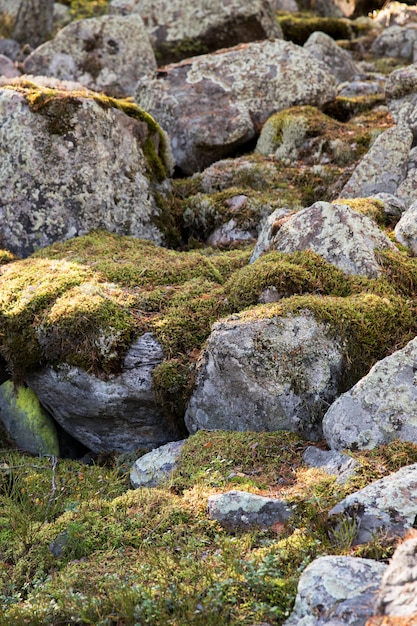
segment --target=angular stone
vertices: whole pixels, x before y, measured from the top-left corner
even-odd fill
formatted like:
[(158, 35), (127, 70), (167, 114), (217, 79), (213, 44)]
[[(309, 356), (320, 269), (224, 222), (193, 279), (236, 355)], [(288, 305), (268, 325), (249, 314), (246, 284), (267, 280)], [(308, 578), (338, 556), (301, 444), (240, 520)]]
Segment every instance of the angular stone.
[(185, 441), (183, 440), (168, 443), (155, 449), (136, 460), (130, 473), (130, 480), (133, 488), (136, 489), (140, 487), (156, 487), (162, 482), (171, 474), (175, 467)]
[(412, 63), (416, 61), (417, 35), (417, 29), (412, 26), (408, 27), (406, 26), (392, 25), (384, 30), (375, 40), (372, 45), (372, 51), (375, 56), (380, 57), (387, 57), (402, 58), (408, 63)]
[(315, 31), (308, 38), (304, 45), (304, 49), (308, 51), (312, 55), (326, 64), (331, 72), (335, 77), (338, 83), (351, 81), (359, 74), (359, 70), (355, 65), (350, 54), (337, 45), (333, 38), (323, 32)]
[(139, 81), (136, 93), (136, 101), (157, 120), (169, 135), (176, 164), (184, 174), (191, 174), (232, 153), (240, 146), (256, 137), (265, 121), (276, 111), (298, 104), (323, 105), (335, 97), (335, 81), (327, 67), (303, 49), (291, 43), (280, 40), (272, 40), (245, 44), (213, 53), (196, 57), (165, 67), (159, 71), (153, 79)]
[(282, 33), (271, 8), (268, 0), (227, 0), (211, 0), (208, 4), (207, 0), (195, 0), (188, 2), (181, 0), (113, 0), (109, 7), (110, 14), (129, 15), (139, 14), (143, 19), (153, 46), (157, 53), (159, 64), (163, 65), (198, 54), (212, 52), (220, 48), (228, 48), (241, 43), (271, 38), (282, 38)]
[(228, 529), (243, 528), (247, 529), (256, 526), (267, 528), (276, 523), (284, 523), (288, 521), (292, 515), (292, 511), (284, 500), (273, 498), (265, 497), (242, 491), (234, 490), (223, 494), (210, 496), (208, 500), (208, 510), (210, 519), (218, 520), (221, 525)]
[(381, 271), (374, 252), (377, 249), (396, 249), (387, 236), (367, 217), (354, 211), (346, 205), (323, 202), (317, 202), (311, 206), (296, 213), (283, 222), (275, 235), (271, 233), (272, 237), (268, 246), (263, 232), (261, 242), (252, 255), (251, 262), (255, 260), (262, 249), (274, 249), (287, 254), (299, 250), (312, 250), (329, 262), (348, 274), (357, 274), (373, 277), (378, 276)]
[(303, 454), (303, 462), (312, 467), (320, 468), (328, 474), (330, 475), (337, 476), (336, 482), (339, 484), (344, 484), (349, 478), (355, 474), (355, 470), (359, 466), (359, 462), (346, 454), (338, 453), (340, 452), (322, 450), (313, 446), (309, 446)]
[[(156, 153), (162, 137), (145, 120), (141, 121), (106, 103), (90, 93), (68, 91), (57, 87), (53, 89), (18, 81), (9, 88), (0, 89), (0, 184), (2, 191), (2, 200), (0, 204), (0, 245), (20, 256), (29, 256), (35, 249), (100, 228), (120, 234), (128, 234), (162, 243), (163, 235), (155, 223), (160, 212), (152, 193), (150, 165), (142, 149), (146, 143), (156, 146)], [(27, 98), (36, 94), (39, 89), (39, 105), (30, 106)]]
[(369, 150), (356, 167), (351, 177), (342, 190), (339, 196), (347, 198), (366, 197), (381, 192), (389, 193), (395, 195), (400, 184), (406, 178), (409, 155), (413, 139), (413, 135), (410, 129), (404, 125), (398, 125), (387, 130), (377, 137)]
[(151, 333), (144, 333), (130, 348), (125, 358), (122, 374), (101, 380), (80, 368), (63, 364), (54, 369), (49, 367), (27, 377), (27, 383), (37, 394), (41, 402), (50, 412), (59, 424), (72, 436), (95, 452), (114, 450), (123, 452), (148, 447), (156, 447), (179, 438), (179, 433), (175, 425), (166, 418), (163, 411), (154, 398), (152, 387), (152, 369), (164, 360), (161, 347)]
[(373, 615), (373, 607), (374, 597), (381, 579), (386, 569), (386, 565), (369, 559), (357, 558), (345, 556), (323, 556), (313, 561), (304, 571), (300, 579), (294, 609), (289, 619), (284, 622), (284, 626), (340, 626), (348, 624), (355, 626), (364, 626), (367, 618)]
[(329, 446), (334, 450), (353, 449), (370, 449), (389, 443), (397, 438), (417, 443), (417, 393), (416, 380), (417, 338), (411, 341), (402, 349), (376, 363), (367, 375), (363, 378), (347, 392), (343, 394), (330, 406), (323, 419), (323, 432)]
[(355, 543), (360, 544), (369, 542), (377, 531), (387, 532), (395, 535), (402, 536), (415, 525), (417, 514), (417, 464), (401, 468), (396, 472), (372, 483), (360, 490), (348, 496), (329, 511), (329, 517), (341, 514), (346, 517), (356, 520), (357, 528)]
[(321, 418), (328, 404), (338, 395), (338, 387), (344, 366), (344, 356), (342, 342), (331, 336), (325, 324), (316, 321), (312, 315), (307, 312), (299, 315), (262, 319), (233, 316), (214, 325), (199, 365), (196, 387), (190, 401), (185, 417), (186, 426), (191, 434), (200, 429), (211, 430), (217, 429), (243, 431), (247, 430), (262, 431), (288, 430), (301, 433), (311, 439), (321, 439)]
[[(395, 228), (395, 234), (397, 241), (406, 247), (409, 248), (413, 255), (417, 256), (417, 202), (413, 202), (409, 208), (403, 213)], [(417, 182), (417, 176), (416, 178), (416, 184)]]
[(375, 613), (386, 616), (400, 617), (417, 616), (417, 537), (414, 531), (410, 531), (410, 536), (405, 539), (397, 548), (382, 578), (375, 604)]
[(22, 66), (26, 74), (49, 76), (62, 80), (76, 81), (90, 89), (117, 97), (129, 95), (133, 95), (137, 81), (145, 75), (151, 76), (156, 67), (155, 56), (145, 27), (139, 14), (127, 17), (115, 16), (106, 16), (75, 21), (59, 31), (54, 39), (43, 44), (31, 53)]

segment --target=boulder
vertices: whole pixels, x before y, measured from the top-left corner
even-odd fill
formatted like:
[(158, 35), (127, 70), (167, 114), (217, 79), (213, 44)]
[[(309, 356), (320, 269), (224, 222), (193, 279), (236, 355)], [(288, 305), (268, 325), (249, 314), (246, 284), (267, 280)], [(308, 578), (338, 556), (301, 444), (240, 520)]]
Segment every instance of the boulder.
[(335, 97), (335, 81), (328, 68), (299, 46), (282, 40), (272, 40), (246, 44), (189, 59), (180, 63), (169, 65), (158, 71), (154, 78), (139, 81), (136, 93), (136, 101), (154, 116), (169, 135), (175, 161), (179, 169), (185, 174), (191, 174), (232, 153), (239, 147), (254, 139), (258, 135), (263, 124), (272, 113), (296, 104), (308, 104), (322, 106)]
[(355, 520), (356, 528), (355, 544), (367, 543), (379, 532), (388, 533), (392, 535), (404, 536), (407, 531), (414, 527), (417, 514), (417, 463), (402, 468), (398, 471), (368, 485), (364, 488), (348, 496), (329, 511), (329, 518), (340, 515), (345, 519)]
[(393, 25), (385, 29), (375, 40), (372, 45), (372, 51), (375, 56), (380, 57), (387, 57), (402, 58), (408, 63), (412, 63), (416, 61), (417, 41), (417, 32), (416, 23), (409, 26), (405, 26)]
[(122, 104), (99, 95), (82, 91), (69, 91), (58, 87), (52, 88), (25, 81), (19, 81), (0, 90), (0, 144), (2, 201), (0, 207), (0, 245), (21, 256), (27, 256), (38, 248), (101, 228), (120, 234), (127, 234), (163, 243), (163, 234), (156, 224), (160, 215), (151, 187), (151, 179), (165, 176), (167, 160), (163, 133), (151, 117), (131, 103)]
[(31, 389), (21, 386), (15, 387), (11, 381), (7, 381), (0, 385), (0, 419), (10, 437), (19, 449), (37, 455), (59, 455), (59, 449), (58, 436), (52, 418), (40, 404), (38, 398)]
[(23, 44), (29, 44), (33, 47), (37, 46), (48, 39), (52, 35), (53, 27), (53, 18), (54, 0), (21, 0), (17, 3), (19, 6), (15, 20), (13, 32), (13, 38)]
[(383, 575), (376, 600), (375, 607), (375, 613), (386, 616), (400, 617), (417, 616), (417, 570), (416, 566), (417, 544), (417, 537), (414, 531), (410, 531), (410, 535), (398, 546)]
[(351, 177), (339, 194), (343, 197), (365, 197), (381, 192), (389, 193), (395, 195), (400, 184), (406, 178), (410, 150), (413, 142), (413, 135), (410, 129), (403, 124), (388, 129), (376, 138), (370, 149), (356, 167)]
[(75, 21), (59, 31), (55, 38), (40, 46), (29, 55), (23, 64), (25, 74), (51, 76), (61, 80), (76, 81), (88, 88), (117, 97), (129, 95), (133, 95), (137, 81), (144, 76), (151, 76), (156, 67), (155, 56), (146, 30), (140, 15), (133, 15), (128, 17), (106, 16)]
[(103, 380), (78, 367), (62, 364), (55, 368), (49, 367), (27, 376), (26, 382), (35, 392), (42, 403), (66, 432), (95, 452), (115, 450), (123, 452), (148, 447), (155, 447), (180, 438), (178, 429), (166, 416), (154, 396), (152, 385), (152, 371), (163, 359), (163, 353), (160, 345), (151, 333), (145, 333), (132, 344), (124, 360), (122, 373)]
[(293, 316), (262, 318), (254, 312), (253, 319), (248, 315), (237, 315), (215, 324), (200, 361), (196, 385), (185, 416), (186, 426), (191, 434), (200, 429), (209, 430), (265, 431), (288, 430), (301, 433), (312, 440), (321, 438), (321, 418), (327, 406), (337, 395), (344, 364), (343, 342), (333, 337), (327, 325), (317, 321), (307, 312)]
[(372, 449), (378, 446), (387, 444), (396, 439), (417, 443), (417, 391), (415, 381), (415, 366), (417, 359), (417, 338), (411, 341), (401, 350), (397, 351), (375, 364), (367, 375), (348, 391), (340, 396), (330, 407), (323, 419), (323, 432), (329, 446), (334, 450), (353, 449)]
[(280, 228), (294, 213), (288, 208), (283, 207), (274, 210), (262, 223), (259, 235), (257, 240), (256, 245), (251, 257), (251, 262), (253, 262), (265, 253), (272, 249), (274, 246), (274, 238)]
[(395, 234), (397, 241), (409, 249), (415, 257), (417, 254), (417, 202), (413, 202), (409, 208), (403, 213), (395, 228)]
[(355, 65), (350, 54), (345, 50), (338, 46), (332, 37), (325, 33), (320, 31), (316, 31), (309, 36), (303, 47), (312, 55), (326, 64), (331, 72), (335, 77), (338, 83), (351, 81), (359, 74), (359, 70)]
[(287, 254), (299, 250), (312, 250), (347, 274), (357, 274), (373, 277), (378, 276), (381, 272), (375, 253), (376, 249), (391, 249), (395, 251), (395, 247), (385, 234), (369, 218), (354, 211), (346, 205), (323, 202), (317, 202), (311, 206), (296, 213), (287, 219), (282, 220), (282, 224), (277, 228), (267, 223), (265, 227), (272, 235), (268, 246), (267, 237), (263, 231), (260, 236), (260, 244), (255, 249), (251, 259), (251, 263), (257, 259), (265, 248), (274, 249)]
[(348, 624), (355, 626), (365, 626), (366, 619), (373, 615), (373, 607), (374, 597), (381, 579), (386, 569), (386, 565), (369, 559), (357, 558), (346, 556), (323, 556), (315, 560), (304, 570), (299, 581), (295, 605), (292, 613), (289, 618), (284, 622), (284, 626), (342, 626)]
[(212, 52), (220, 48), (227, 48), (242, 43), (271, 38), (282, 38), (282, 33), (268, 0), (253, 0), (249, 3), (244, 0), (211, 0), (210, 4), (203, 0), (195, 0), (191, 3), (180, 0), (113, 0), (108, 9), (111, 14), (126, 15), (138, 14), (142, 17), (161, 66), (194, 55)]
[(155, 449), (136, 460), (130, 473), (130, 481), (133, 488), (136, 489), (142, 487), (148, 488), (157, 486), (167, 479), (175, 468), (185, 440), (168, 443)]
[(303, 454), (303, 462), (311, 467), (319, 468), (328, 474), (337, 477), (336, 482), (339, 484), (344, 484), (350, 477), (354, 475), (357, 467), (359, 467), (359, 462), (349, 455), (340, 453), (332, 450), (328, 451), (319, 449), (314, 446), (309, 446)]
[(18, 71), (16, 66), (14, 62), (7, 57), (0, 53), (0, 76), (3, 76), (7, 78), (14, 78), (20, 76), (20, 72)]
[(386, 85), (386, 99), (389, 110), (396, 123), (409, 128), (413, 134), (414, 142), (417, 138), (417, 64), (415, 63), (393, 71), (389, 76)]
[(219, 521), (220, 524), (227, 529), (232, 530), (238, 528), (248, 529), (254, 527), (268, 528), (278, 523), (285, 523), (290, 519), (292, 512), (287, 503), (282, 499), (261, 496), (246, 492), (234, 490), (226, 493), (210, 496), (208, 500), (208, 511), (210, 519)]

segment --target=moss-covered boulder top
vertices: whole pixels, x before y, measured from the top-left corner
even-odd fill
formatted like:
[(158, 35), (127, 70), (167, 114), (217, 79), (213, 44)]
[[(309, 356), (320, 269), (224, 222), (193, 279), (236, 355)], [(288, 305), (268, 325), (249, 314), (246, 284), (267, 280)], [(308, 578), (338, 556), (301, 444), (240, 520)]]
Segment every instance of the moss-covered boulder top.
[(131, 102), (116, 100), (72, 85), (61, 85), (56, 81), (32, 82), (17, 80), (0, 88), (0, 140), (2, 201), (0, 212), (0, 239), (2, 246), (22, 256), (26, 256), (38, 248), (56, 241), (79, 235), (98, 227), (123, 234), (131, 234), (161, 243), (165, 239), (163, 230), (168, 221), (163, 219), (152, 192), (151, 183), (165, 178), (171, 167), (169, 152), (163, 132), (149, 115)]

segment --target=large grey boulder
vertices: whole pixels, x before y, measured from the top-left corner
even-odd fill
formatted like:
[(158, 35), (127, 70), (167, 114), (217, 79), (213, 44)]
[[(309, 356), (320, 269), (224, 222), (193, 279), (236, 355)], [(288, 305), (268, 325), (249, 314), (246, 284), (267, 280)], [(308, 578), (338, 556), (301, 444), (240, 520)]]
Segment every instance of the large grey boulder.
[[(148, 125), (146, 116), (141, 120), (131, 116), (88, 93), (48, 89), (31, 84), (18, 83), (12, 88), (0, 88), (0, 185), (2, 192), (0, 207), (0, 245), (20, 256), (29, 256), (35, 249), (101, 228), (120, 234), (128, 234), (162, 243), (163, 235), (155, 223), (160, 213), (152, 192), (150, 164), (143, 151), (144, 144), (160, 146), (162, 140), (155, 123)], [(38, 98), (32, 106), (28, 101), (30, 97)]]
[(359, 491), (348, 496), (329, 511), (330, 518), (336, 515), (342, 515), (344, 519), (348, 518), (355, 521), (356, 527), (355, 543), (360, 544), (369, 542), (375, 534), (379, 531), (401, 536), (414, 527), (417, 513), (417, 463), (403, 468), (396, 472), (372, 483)]
[(163, 359), (163, 350), (152, 334), (146, 333), (133, 343), (125, 357), (122, 373), (107, 380), (99, 379), (80, 368), (63, 364), (54, 369), (49, 367), (27, 377), (27, 383), (35, 392), (43, 405), (69, 434), (95, 452), (112, 450), (123, 451), (135, 450), (146, 447), (155, 447), (180, 438), (178, 428), (167, 419), (154, 397), (152, 386), (152, 371)]
[(401, 543), (397, 548), (382, 578), (375, 604), (375, 613), (382, 615), (398, 617), (416, 616), (417, 612), (417, 537), (414, 531), (411, 531), (412, 534)]
[(342, 626), (346, 625), (359, 626), (365, 626), (366, 620), (373, 615), (373, 609), (374, 597), (381, 579), (386, 569), (386, 565), (369, 559), (357, 558), (345, 556), (323, 556), (313, 561), (304, 571), (300, 579), (294, 609), (289, 619), (284, 622), (284, 626)]
[(248, 314), (240, 314), (219, 322), (214, 325), (199, 365), (196, 387), (190, 401), (185, 417), (186, 426), (191, 434), (200, 429), (210, 430), (263, 431), (288, 430), (301, 433), (311, 439), (321, 439), (321, 419), (329, 402), (337, 397), (338, 388), (344, 367), (344, 354), (342, 341), (336, 340), (325, 324), (319, 322), (308, 312), (292, 316), (263, 318), (254, 312), (253, 318)]
[(338, 83), (351, 81), (361, 73), (355, 65), (350, 54), (337, 45), (333, 38), (321, 31), (315, 31), (308, 38), (304, 45), (305, 49), (316, 58), (324, 62), (335, 77)]
[(268, 0), (229, 0), (225, 2), (221, 0), (194, 0), (188, 3), (181, 0), (114, 0), (110, 3), (109, 10), (110, 14), (128, 15), (139, 14), (144, 21), (153, 46), (157, 53), (159, 64), (162, 65), (197, 54), (211, 52), (220, 48), (232, 47), (236, 44), (270, 38), (282, 38), (282, 33)]
[(155, 449), (136, 460), (130, 472), (130, 479), (132, 487), (135, 489), (142, 487), (148, 488), (157, 486), (167, 479), (175, 468), (185, 442), (181, 440), (168, 443)]
[(153, 79), (139, 81), (136, 93), (136, 101), (157, 120), (169, 135), (175, 161), (183, 173), (190, 174), (203, 169), (215, 161), (229, 154), (258, 135), (263, 124), (274, 112), (298, 104), (323, 105), (335, 97), (335, 80), (326, 65), (295, 44), (280, 40), (273, 40), (245, 44), (211, 54), (203, 55), (164, 67)]
[(417, 62), (398, 69), (392, 72), (389, 76), (386, 85), (386, 99), (389, 110), (396, 123), (399, 125), (407, 126), (413, 133), (414, 141), (417, 137)]
[(284, 220), (280, 228), (276, 229), (273, 223), (267, 222), (259, 237), (259, 244), (255, 249), (251, 258), (252, 263), (267, 249), (274, 249), (287, 254), (299, 250), (312, 250), (329, 262), (348, 274), (358, 274), (371, 277), (378, 276), (381, 272), (374, 250), (389, 248), (394, 250), (395, 246), (373, 221), (343, 204), (333, 204), (326, 202), (317, 202), (310, 207), (304, 209)]
[(270, 527), (277, 523), (284, 523), (288, 521), (292, 514), (292, 510), (284, 500), (256, 495), (248, 492), (234, 490), (226, 493), (210, 496), (208, 500), (208, 511), (210, 519), (217, 520), (225, 529), (247, 528), (258, 526), (264, 528)]
[(28, 74), (50, 76), (63, 80), (76, 81), (90, 89), (116, 96), (133, 95), (137, 81), (144, 76), (151, 76), (156, 67), (155, 56), (146, 30), (140, 15), (133, 15), (128, 17), (106, 16), (75, 21), (59, 31), (54, 39), (45, 43), (32, 52), (23, 64), (24, 73)]
[(330, 407), (323, 418), (323, 432), (329, 446), (334, 450), (353, 449), (371, 449), (388, 443), (398, 438), (405, 441), (417, 442), (417, 393), (415, 372), (417, 359), (417, 338), (411, 341), (402, 349), (385, 358), (374, 365), (368, 374), (348, 391), (340, 396)]
[(409, 155), (413, 140), (413, 135), (408, 126), (403, 124), (390, 128), (377, 137), (369, 150), (356, 167), (351, 177), (341, 191), (340, 196), (346, 198), (366, 197), (381, 192), (389, 193), (395, 195), (400, 184), (406, 177), (408, 167)]

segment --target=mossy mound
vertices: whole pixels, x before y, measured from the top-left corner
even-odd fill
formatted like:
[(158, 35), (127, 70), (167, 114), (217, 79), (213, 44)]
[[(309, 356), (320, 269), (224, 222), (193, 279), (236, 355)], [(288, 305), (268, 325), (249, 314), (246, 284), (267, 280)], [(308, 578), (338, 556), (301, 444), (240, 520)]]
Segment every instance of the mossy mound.
[(162, 249), (149, 242), (97, 231), (88, 235), (43, 249), (30, 258), (6, 265), (1, 276), (0, 317), (0, 349), (16, 379), (24, 378), (25, 373), (46, 363), (55, 364), (64, 361), (101, 374), (119, 371), (122, 359), (135, 334), (151, 330), (162, 344), (167, 357), (182, 358), (194, 349), (199, 348), (210, 331), (210, 324), (230, 310), (221, 293), (223, 283), (234, 270), (248, 262), (250, 252), (245, 251), (223, 254), (210, 251), (182, 253)]

